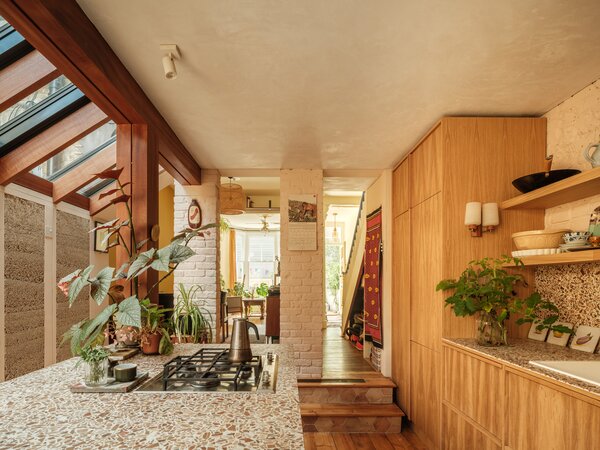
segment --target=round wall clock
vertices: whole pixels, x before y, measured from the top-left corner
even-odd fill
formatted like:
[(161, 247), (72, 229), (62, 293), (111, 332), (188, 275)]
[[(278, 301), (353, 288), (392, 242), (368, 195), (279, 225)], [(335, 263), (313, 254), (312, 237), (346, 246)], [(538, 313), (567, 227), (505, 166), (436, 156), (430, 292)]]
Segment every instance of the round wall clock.
[(202, 221), (202, 216), (200, 206), (197, 200), (193, 199), (188, 208), (188, 224), (191, 229), (196, 229), (200, 228)]

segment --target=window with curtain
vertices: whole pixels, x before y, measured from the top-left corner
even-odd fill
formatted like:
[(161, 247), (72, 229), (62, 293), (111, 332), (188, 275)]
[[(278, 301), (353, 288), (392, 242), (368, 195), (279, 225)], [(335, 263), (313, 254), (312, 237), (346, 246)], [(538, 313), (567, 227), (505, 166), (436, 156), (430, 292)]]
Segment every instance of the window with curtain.
[(236, 259), (237, 279), (238, 283), (244, 280), (246, 288), (251, 289), (265, 282), (268, 286), (272, 285), (275, 271), (275, 257), (279, 255), (279, 232), (270, 232), (266, 234), (262, 232), (244, 231), (236, 231)]

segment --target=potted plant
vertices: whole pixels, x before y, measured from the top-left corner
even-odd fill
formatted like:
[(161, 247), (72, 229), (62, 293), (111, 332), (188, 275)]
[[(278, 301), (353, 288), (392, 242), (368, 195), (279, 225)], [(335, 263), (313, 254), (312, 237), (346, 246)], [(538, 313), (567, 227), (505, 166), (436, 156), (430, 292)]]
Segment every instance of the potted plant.
[[(70, 341), (71, 352), (75, 355), (79, 355), (83, 349), (99, 340), (109, 333), (109, 323), (114, 323), (117, 330), (124, 327), (128, 330), (137, 329), (144, 333), (154, 327), (156, 308), (143, 306), (151, 304), (148, 298), (159, 286), (161, 282), (170, 276), (181, 263), (196, 254), (188, 245), (191, 239), (202, 236), (215, 224), (209, 224), (196, 229), (187, 228), (175, 236), (170, 244), (160, 249), (153, 248), (143, 250), (150, 243), (148, 239), (140, 240), (132, 217), (130, 197), (124, 189), (129, 183), (122, 184), (119, 178), (123, 168), (119, 168), (96, 174), (99, 179), (114, 179), (117, 187), (104, 193), (100, 197), (114, 196), (110, 204), (125, 203), (127, 216), (124, 220), (119, 218), (103, 224), (93, 230), (102, 229), (108, 231), (104, 242), (109, 242), (108, 247), (120, 246), (128, 256), (128, 261), (118, 269), (106, 267), (99, 271), (95, 277), (90, 276), (94, 265), (76, 271), (59, 280), (58, 287), (68, 297), (70, 307), (84, 287), (89, 287), (91, 297), (100, 306), (108, 295), (111, 303), (95, 317), (75, 324), (63, 335), (63, 342)], [(150, 270), (166, 273), (143, 294), (140, 288), (139, 276)], [(119, 290), (112, 286), (130, 284), (132, 296), (122, 299), (115, 295)], [(169, 352), (169, 345), (163, 333), (161, 340), (163, 352)], [(145, 322), (141, 322), (143, 309)]]
[(80, 359), (77, 364), (76, 367), (83, 363), (84, 371), (84, 375), (83, 380), (86, 386), (93, 387), (107, 384), (108, 378), (108, 358), (111, 353), (100, 345), (87, 345), (81, 349), (79, 353)]
[(171, 310), (162, 308), (158, 305), (151, 303), (149, 299), (145, 299), (140, 302), (141, 308), (142, 325), (139, 332), (140, 338), (140, 346), (143, 353), (148, 355), (160, 353), (161, 354), (167, 354), (171, 353), (173, 348), (170, 338), (170, 334), (164, 323), (165, 313)]
[(475, 261), (471, 261), (458, 279), (451, 279), (443, 280), (437, 285), (436, 290), (453, 290), (452, 294), (445, 301), (446, 306), (450, 306), (458, 317), (477, 315), (476, 326), (476, 339), (478, 344), (490, 346), (507, 345), (507, 329), (506, 322), (511, 313), (519, 313), (524, 315), (515, 322), (519, 325), (537, 320), (542, 320), (537, 326), (539, 330), (547, 328), (553, 331), (572, 333), (570, 328), (555, 324), (559, 317), (558, 308), (551, 302), (542, 299), (539, 293), (535, 292), (523, 300), (518, 296), (515, 290), (518, 284), (526, 285), (524, 278), (521, 274), (511, 273), (504, 269), (504, 264), (513, 263), (517, 266), (523, 265), (519, 259), (506, 256), (500, 259), (486, 258)]
[(257, 286), (256, 288), (256, 292), (258, 296), (267, 298), (269, 291), (269, 287), (266, 282), (265, 284), (264, 282)]
[(198, 284), (187, 289), (181, 282), (178, 287), (179, 292), (171, 319), (171, 325), (175, 335), (176, 342), (183, 343), (208, 343), (212, 342), (212, 325), (211, 327), (212, 316), (210, 312), (194, 303), (194, 298), (201, 288)]

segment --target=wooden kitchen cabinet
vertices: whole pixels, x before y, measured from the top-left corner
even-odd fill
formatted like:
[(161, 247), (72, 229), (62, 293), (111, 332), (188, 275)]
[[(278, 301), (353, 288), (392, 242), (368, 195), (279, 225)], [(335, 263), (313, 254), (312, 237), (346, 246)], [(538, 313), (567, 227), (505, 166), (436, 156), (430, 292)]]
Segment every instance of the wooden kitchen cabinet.
[(406, 158), (393, 172), (392, 185), (393, 192), (392, 199), (393, 216), (395, 217), (408, 211), (410, 205), (409, 201), (410, 195), (409, 170), (409, 158)]
[(468, 449), (487, 450), (502, 450), (502, 446), (500, 440), (490, 436), (459, 413), (455, 412), (449, 405), (443, 405), (442, 422), (442, 443), (441, 448), (445, 450), (464, 450)]
[(411, 341), (411, 418), (415, 432), (430, 448), (435, 449), (439, 448), (440, 439), (441, 387), (441, 354), (417, 343)]
[(410, 244), (411, 240), (410, 229), (410, 210), (394, 218), (394, 225), (393, 232), (395, 237), (393, 241), (393, 256), (392, 260), (393, 270), (393, 286), (392, 315), (394, 319), (392, 330), (392, 377), (397, 386), (396, 395), (396, 402), (410, 419), (410, 272)]
[(442, 127), (440, 123), (420, 144), (410, 155), (410, 204), (412, 208), (442, 190)]
[(452, 347), (443, 346), (444, 360), (444, 375), (443, 400), (454, 407), (467, 417), (488, 431), (499, 439), (502, 437), (504, 406), (503, 372), (501, 364), (482, 359)]
[(410, 286), (411, 292), (411, 340), (436, 351), (441, 351), (441, 319), (443, 304), (443, 297), (441, 292), (436, 292), (435, 287), (442, 277), (442, 223), (440, 219), (440, 212), (442, 208), (441, 195), (437, 194), (411, 209), (411, 267), (412, 265)]
[(565, 450), (587, 450), (600, 448), (600, 407), (595, 402), (586, 400), (581, 397), (571, 395), (534, 378), (529, 378), (513, 372), (507, 372), (506, 380), (507, 390), (507, 397), (510, 401), (510, 406), (506, 410), (506, 436), (505, 445), (507, 450), (523, 450), (542, 449)]

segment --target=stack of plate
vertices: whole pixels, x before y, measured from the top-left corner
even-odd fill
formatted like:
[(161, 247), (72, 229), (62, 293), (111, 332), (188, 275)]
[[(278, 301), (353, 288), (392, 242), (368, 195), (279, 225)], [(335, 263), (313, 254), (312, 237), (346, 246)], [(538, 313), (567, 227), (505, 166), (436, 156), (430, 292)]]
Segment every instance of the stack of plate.
[(560, 249), (564, 252), (569, 252), (587, 250), (592, 248), (592, 245), (588, 243), (572, 243), (566, 244), (566, 243), (560, 245)]
[(589, 237), (591, 233), (587, 232), (568, 232), (563, 235), (563, 239), (565, 243), (560, 245), (561, 250), (568, 252), (586, 250), (592, 248), (592, 245), (588, 241)]

